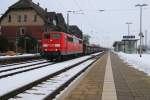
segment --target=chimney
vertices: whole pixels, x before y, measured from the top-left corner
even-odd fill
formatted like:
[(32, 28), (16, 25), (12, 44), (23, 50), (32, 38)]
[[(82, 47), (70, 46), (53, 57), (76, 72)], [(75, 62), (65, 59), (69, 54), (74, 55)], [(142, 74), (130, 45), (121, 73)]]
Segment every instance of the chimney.
[(40, 3), (38, 1), (37, 5), (40, 6)]
[(47, 8), (45, 8), (45, 12), (47, 12)]

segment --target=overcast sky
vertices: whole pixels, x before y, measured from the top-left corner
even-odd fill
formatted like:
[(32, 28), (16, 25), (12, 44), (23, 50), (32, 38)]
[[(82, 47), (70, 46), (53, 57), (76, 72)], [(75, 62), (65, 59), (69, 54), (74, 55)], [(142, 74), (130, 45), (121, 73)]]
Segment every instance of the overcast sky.
[[(68, 10), (72, 10), (76, 11), (81, 10), (85, 14), (70, 14), (70, 24), (79, 26), (85, 34), (87, 34), (91, 36), (91, 42), (94, 43), (100, 44), (101, 46), (110, 47), (112, 46), (113, 42), (117, 40), (121, 40), (122, 36), (127, 34), (127, 26), (126, 22), (131, 22), (133, 23), (130, 28), (131, 28), (131, 34), (136, 35), (138, 39), (139, 27), (139, 8), (134, 6), (137, 4), (141, 4), (145, 3), (149, 5), (149, 6), (145, 7), (144, 6), (143, 17), (143, 32), (145, 32), (145, 30), (148, 30), (148, 34), (149, 42), (150, 43), (150, 0), (32, 0), (36, 3), (39, 2), (41, 7), (49, 9), (47, 10), (50, 11), (55, 11), (59, 13), (62, 12), (66, 20), (66, 13)], [(0, 13), (2, 14), (7, 10), (9, 6), (19, 0), (1, 0), (0, 3)], [(100, 12), (97, 10), (104, 10), (102, 9), (106, 10), (104, 12)]]

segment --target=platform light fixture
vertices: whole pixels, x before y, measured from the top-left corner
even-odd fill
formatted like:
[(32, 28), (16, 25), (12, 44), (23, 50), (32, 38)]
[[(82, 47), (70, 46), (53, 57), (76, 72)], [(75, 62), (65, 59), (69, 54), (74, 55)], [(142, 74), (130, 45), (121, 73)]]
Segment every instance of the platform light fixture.
[(128, 25), (128, 37), (130, 34), (130, 25), (134, 23), (128, 22), (125, 23)]

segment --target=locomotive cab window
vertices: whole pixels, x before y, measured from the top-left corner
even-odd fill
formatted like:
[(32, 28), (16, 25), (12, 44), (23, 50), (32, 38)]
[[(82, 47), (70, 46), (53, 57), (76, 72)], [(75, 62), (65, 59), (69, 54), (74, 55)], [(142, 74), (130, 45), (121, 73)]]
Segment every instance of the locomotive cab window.
[(72, 42), (73, 42), (73, 38), (68, 36), (67, 37), (67, 41)]
[(54, 39), (59, 39), (60, 38), (60, 34), (53, 34), (50, 36)]

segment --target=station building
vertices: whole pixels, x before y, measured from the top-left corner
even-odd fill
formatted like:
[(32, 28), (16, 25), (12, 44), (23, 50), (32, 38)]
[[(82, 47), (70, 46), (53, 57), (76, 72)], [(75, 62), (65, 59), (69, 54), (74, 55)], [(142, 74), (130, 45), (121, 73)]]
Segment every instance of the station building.
[(115, 41), (113, 45), (114, 49), (114, 51), (119, 52), (123, 51), (124, 46), (123, 48), (123, 42), (121, 41)]
[[(18, 44), (18, 38), (22, 38), (23, 37), (26, 39), (36, 40), (35, 41), (37, 45), (37, 46), (35, 44), (30, 47), (32, 50), (36, 50), (36, 47), (40, 44), (42, 33), (46, 31), (53, 31), (53, 30), (57, 31), (57, 30), (66, 32), (67, 27), (65, 21), (62, 14), (61, 13), (49, 12), (48, 13), (47, 8), (43, 9), (38, 2), (38, 4), (36, 4), (30, 0), (20, 0), (8, 8), (8, 10), (2, 15), (0, 19), (1, 33), (2, 36), (7, 38), (10, 46), (9, 49), (14, 50), (15, 52), (16, 44)], [(22, 47), (25, 48), (25, 47), (26, 46)], [(26, 38), (27, 37), (29, 38)]]
[(120, 41), (118, 41), (114, 42), (113, 46), (115, 51), (120, 52), (121, 51), (126, 53), (130, 53), (128, 54), (133, 53), (137, 53), (138, 48), (137, 47), (137, 43), (138, 39), (134, 38), (136, 37), (132, 35), (126, 35), (128, 36), (123, 36), (123, 39)]
[(134, 36), (130, 35), (132, 36), (123, 36), (123, 39), (122, 39), (124, 50), (122, 50), (126, 53), (137, 53), (137, 48), (138, 50), (137, 45), (137, 41), (139, 40), (134, 38), (136, 37)]

